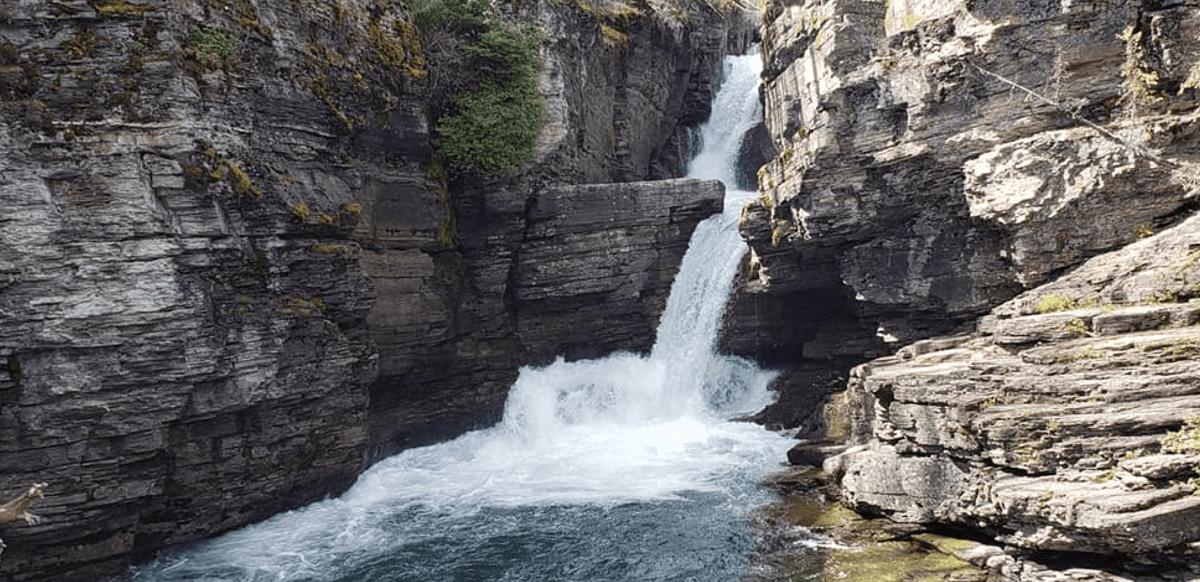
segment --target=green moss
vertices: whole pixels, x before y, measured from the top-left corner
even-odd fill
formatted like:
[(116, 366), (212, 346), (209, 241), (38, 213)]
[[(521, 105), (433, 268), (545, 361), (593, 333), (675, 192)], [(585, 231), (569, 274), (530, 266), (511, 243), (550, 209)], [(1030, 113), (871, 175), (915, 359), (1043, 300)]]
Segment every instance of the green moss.
[(772, 238), (771, 242), (773, 247), (777, 247), (780, 243), (794, 232), (791, 224), (787, 220), (777, 219), (771, 222), (773, 224), (771, 236)]
[(1200, 417), (1193, 417), (1186, 419), (1182, 428), (1177, 431), (1170, 432), (1161, 440), (1163, 450), (1170, 453), (1193, 453), (1200, 452)]
[(89, 3), (97, 12), (103, 18), (116, 17), (135, 16), (139, 17), (144, 15), (148, 12), (152, 12), (156, 9), (152, 5), (130, 3), (123, 0), (90, 0)]
[(606, 23), (602, 23), (600, 27), (601, 36), (607, 46), (619, 48), (625, 48), (628, 43), (628, 34)]
[(69, 39), (62, 42), (61, 47), (67, 52), (69, 57), (73, 59), (96, 56), (100, 48), (106, 45), (107, 41), (102, 37), (82, 28), (77, 28), (74, 35)]
[(1073, 300), (1058, 294), (1052, 294), (1041, 297), (1034, 309), (1037, 314), (1044, 314), (1072, 310), (1077, 308), (1077, 303)]
[(976, 579), (985, 579), (974, 566), (954, 556), (913, 543), (892, 542), (875, 544), (852, 549), (832, 551), (825, 565), (823, 580), (851, 582), (903, 582), (919, 580)]
[(337, 254), (348, 258), (352, 258), (357, 255), (357, 248), (351, 245), (331, 243), (316, 243), (311, 247), (311, 251), (316, 254), (329, 255)]
[(291, 206), (291, 212), (298, 218), (303, 221), (307, 220), (312, 213), (311, 210), (305, 202), (297, 202)]
[(817, 498), (802, 495), (789, 498), (780, 508), (780, 515), (790, 523), (810, 528), (839, 528), (849, 526), (862, 519), (855, 512), (841, 504), (831, 504)]
[(401, 68), (415, 79), (424, 79), (428, 74), (425, 69), (425, 57), (421, 52), (421, 38), (416, 25), (405, 20), (397, 20), (389, 35), (377, 21), (367, 25), (367, 34), (377, 60), (382, 64)]
[(352, 120), (342, 111), (333, 98), (328, 89), (324, 74), (318, 74), (313, 83), (313, 93), (324, 102), (329, 110), (340, 123), (345, 127), (346, 131), (352, 131), (355, 126)]
[(283, 314), (299, 317), (303, 317), (307, 318), (312, 316), (314, 307), (311, 301), (298, 297), (284, 294), (281, 298), (282, 302), (280, 309)]
[(244, 195), (249, 194), (255, 197), (261, 196), (261, 191), (255, 186), (250, 178), (242, 168), (235, 163), (227, 159), (222, 161), (221, 164), (227, 171), (227, 176), (232, 183), (234, 191), (239, 195)]

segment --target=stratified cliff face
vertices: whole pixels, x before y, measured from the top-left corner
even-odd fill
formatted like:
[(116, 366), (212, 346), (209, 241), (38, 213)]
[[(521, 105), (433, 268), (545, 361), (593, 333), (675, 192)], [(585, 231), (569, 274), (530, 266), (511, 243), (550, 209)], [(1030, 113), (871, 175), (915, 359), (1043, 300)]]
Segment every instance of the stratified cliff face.
[[(731, 313), (723, 344), (733, 352), (759, 354), (794, 370), (791, 386), (842, 381), (850, 364), (887, 353), (914, 340), (959, 329), (998, 304), (1057, 275), (1089, 257), (1125, 245), (1146, 232), (1159, 230), (1185, 217), (1195, 197), (1182, 164), (1195, 158), (1193, 67), (1200, 59), (1194, 3), (924, 2), (774, 2), (766, 10), (763, 28), (766, 124), (780, 154), (759, 173), (762, 198), (746, 209), (743, 230), (755, 254)], [(815, 397), (777, 412), (819, 433), (821, 421), (809, 415)]]
[[(347, 488), (361, 469), (382, 454), (452, 435), (495, 418), (520, 364), (604, 350), (645, 348), (694, 224), (720, 207), (720, 184), (687, 181), (564, 188), (562, 181), (606, 182), (677, 176), (688, 127), (703, 119), (724, 51), (746, 44), (753, 29), (704, 5), (680, 6), (676, 19), (656, 18), (649, 7), (623, 9), (620, 19), (573, 3), (525, 5), (518, 17), (538, 22), (549, 32), (542, 83), (548, 103), (540, 157), (509, 179), (443, 179), (433, 173), (429, 103), (438, 96), (425, 68), (417, 33), (396, 4), (382, 1), (95, 1), (70, 3), (29, 1), (0, 5), (0, 203), (0, 489), (13, 492), (47, 481), (40, 525), (0, 531), (8, 546), (0, 568), (7, 580), (88, 579), (150, 556), (162, 547), (237, 527)], [(582, 304), (601, 307), (582, 326), (563, 323)], [(626, 36), (619, 44), (604, 39), (601, 22)]]
[(848, 501), (862, 511), (886, 514), (902, 521), (947, 523), (982, 529), (1002, 541), (1025, 549), (1134, 555), (1179, 550), (1194, 555), (1200, 538), (1200, 496), (1196, 495), (1200, 464), (1200, 366), (1196, 360), (1200, 337), (1200, 302), (1178, 300), (1195, 294), (1200, 280), (1196, 249), (1200, 247), (1200, 219), (1194, 217), (1165, 232), (1085, 263), (1073, 272), (998, 307), (970, 335), (917, 342), (889, 358), (878, 359), (855, 369), (848, 395), (853, 409), (866, 413), (854, 422), (857, 447), (829, 464), (840, 474)]
[[(431, 442), (498, 419), (518, 365), (548, 363), (560, 355), (573, 359), (606, 354), (616, 350), (647, 350), (689, 235), (703, 213), (718, 210), (720, 195), (709, 187), (649, 186), (641, 195), (621, 185), (611, 190), (562, 190), (556, 184), (589, 184), (680, 177), (694, 127), (707, 116), (724, 54), (745, 49), (755, 32), (753, 18), (739, 12), (724, 16), (701, 3), (672, 8), (661, 5), (634, 7), (618, 3), (539, 3), (514, 10), (523, 18), (542, 23), (548, 36), (540, 85), (546, 98), (546, 125), (539, 141), (538, 160), (506, 180), (473, 176), (450, 181), (458, 242), (449, 253), (438, 237), (446, 216), (433, 194), (423, 214), (406, 212), (403, 206), (371, 213), (382, 227), (367, 225), (369, 270), (382, 294), (371, 317), (373, 335), (381, 354), (379, 379), (372, 388), (372, 457)], [(552, 273), (545, 253), (561, 243), (566, 253), (556, 264), (564, 272)], [(548, 224), (547, 209), (560, 206), (571, 214)], [(423, 215), (420, 226), (389, 227), (386, 221), (408, 221)]]
[[(904, 522), (952, 526), (1022, 551), (1117, 553), (1170, 568), (1169, 552), (1182, 554), (1185, 574), (1200, 541), (1200, 504), (1196, 489), (1200, 389), (1196, 377), (1196, 250), (1197, 86), (1200, 79), (1200, 6), (1193, 2), (891, 2), (774, 3), (767, 10), (764, 28), (767, 125), (781, 154), (759, 173), (763, 197), (746, 209), (743, 231), (755, 251), (723, 341), (734, 350), (774, 355), (794, 368), (785, 406), (771, 414), (801, 420), (807, 433), (849, 438), (852, 449), (825, 462), (853, 508)], [(1001, 557), (987, 561), (1009, 579), (1049, 580), (1045, 571)], [(816, 443), (797, 449), (792, 460), (810, 463), (831, 449)], [(830, 385), (837, 394), (831, 407), (820, 407)], [(876, 358), (843, 376), (850, 363)]]

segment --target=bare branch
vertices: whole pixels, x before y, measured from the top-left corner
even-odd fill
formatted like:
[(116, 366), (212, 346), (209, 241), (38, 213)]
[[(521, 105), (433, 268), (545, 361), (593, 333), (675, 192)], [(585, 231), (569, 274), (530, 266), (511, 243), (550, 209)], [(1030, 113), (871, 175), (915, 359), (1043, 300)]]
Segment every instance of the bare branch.
[(43, 497), (43, 490), (47, 484), (42, 483), (33, 485), (23, 494), (5, 503), (0, 506), (0, 523), (6, 523), (21, 520), (25, 521), (27, 525), (35, 525), (40, 522), (41, 518), (27, 511), (34, 501)]
[(1023, 92), (1032, 97), (1055, 108), (1069, 116), (1076, 121), (1083, 124), (1096, 131), (1102, 136), (1127, 149), (1134, 154), (1151, 161), (1175, 168), (1179, 168), (1183, 165), (1173, 160), (1166, 159), (1152, 153), (1144, 147), (1131, 143), (1127, 140), (1121, 138), (1109, 130), (1081, 116), (1077, 111), (1069, 109), (1064, 105), (1012, 80), (983, 68), (973, 62), (968, 61), (978, 71)]

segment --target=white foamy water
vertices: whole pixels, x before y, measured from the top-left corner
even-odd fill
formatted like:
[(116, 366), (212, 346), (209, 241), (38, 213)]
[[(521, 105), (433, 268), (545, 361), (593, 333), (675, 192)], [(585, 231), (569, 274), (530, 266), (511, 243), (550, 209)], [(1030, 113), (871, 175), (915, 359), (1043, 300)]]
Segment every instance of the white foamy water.
[[(744, 360), (715, 353), (716, 335), (735, 271), (746, 249), (735, 229), (742, 202), (750, 193), (732, 191), (727, 196), (725, 212), (699, 224), (672, 290), (651, 355), (620, 353), (601, 359), (523, 369), (511, 390), (501, 423), (441, 444), (405, 451), (373, 466), (342, 497), (317, 503), (164, 557), (134, 573), (135, 581), (383, 580), (728, 580), (742, 568), (751, 541), (743, 519), (744, 511), (769, 499), (756, 481), (777, 466), (791, 442), (754, 424), (730, 421), (770, 403), (767, 385), (774, 376)], [(693, 161), (690, 176), (732, 182), (733, 166), (740, 138), (758, 118), (758, 56), (727, 58), (724, 81), (714, 105), (713, 120), (703, 128), (705, 150)]]

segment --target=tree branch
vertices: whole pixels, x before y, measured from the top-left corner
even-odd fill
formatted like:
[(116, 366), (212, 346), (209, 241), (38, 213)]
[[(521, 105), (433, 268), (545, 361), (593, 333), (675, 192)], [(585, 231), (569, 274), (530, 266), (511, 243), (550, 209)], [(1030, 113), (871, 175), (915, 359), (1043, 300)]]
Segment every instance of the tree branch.
[(1109, 130), (1081, 116), (1074, 111), (1067, 108), (1060, 103), (1003, 76), (985, 69), (972, 61), (967, 60), (973, 67), (983, 74), (998, 80), (1035, 98), (1051, 106), (1068, 115), (1077, 122), (1081, 123), (1098, 132), (1099, 134), (1135, 154), (1148, 160), (1174, 168), (1182, 168), (1182, 164), (1173, 160), (1166, 159), (1152, 153), (1144, 147), (1130, 143), (1129, 141), (1121, 138)]

